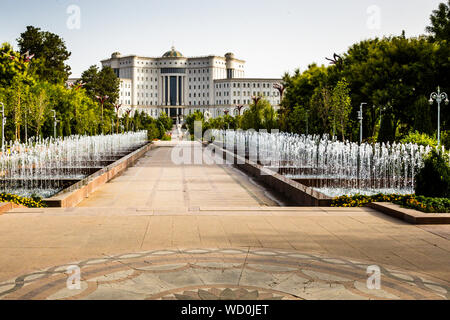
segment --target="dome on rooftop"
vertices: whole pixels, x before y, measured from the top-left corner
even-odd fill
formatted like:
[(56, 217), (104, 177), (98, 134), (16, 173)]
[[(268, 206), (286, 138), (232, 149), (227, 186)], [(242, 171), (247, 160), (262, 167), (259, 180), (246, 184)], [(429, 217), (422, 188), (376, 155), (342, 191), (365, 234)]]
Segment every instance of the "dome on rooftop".
[(179, 58), (184, 56), (180, 53), (181, 52), (175, 50), (175, 47), (172, 47), (171, 50), (165, 53), (164, 53), (163, 57), (168, 58)]

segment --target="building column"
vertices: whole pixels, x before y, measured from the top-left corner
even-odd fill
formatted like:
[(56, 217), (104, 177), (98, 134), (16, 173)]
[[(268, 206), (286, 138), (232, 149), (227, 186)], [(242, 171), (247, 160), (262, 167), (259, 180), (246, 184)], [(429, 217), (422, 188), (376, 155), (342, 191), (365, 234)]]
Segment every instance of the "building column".
[[(175, 80), (176, 86), (175, 90), (176, 94), (176, 101), (175, 105), (178, 106), (179, 106), (179, 78), (178, 76), (174, 76), (176, 77), (176, 82)], [(178, 113), (178, 110), (177, 111)]]
[(185, 100), (185, 76), (182, 76), (181, 79), (181, 88), (182, 92), (181, 93), (182, 105), (184, 106), (186, 105)]
[(171, 89), (170, 80), (170, 76), (166, 76), (167, 78), (167, 105), (170, 106), (171, 104)]
[(161, 78), (161, 83), (160, 88), (161, 88), (159, 100), (160, 100), (160, 105), (164, 105), (164, 97), (165, 99), (164, 92), (164, 76), (159, 77)]

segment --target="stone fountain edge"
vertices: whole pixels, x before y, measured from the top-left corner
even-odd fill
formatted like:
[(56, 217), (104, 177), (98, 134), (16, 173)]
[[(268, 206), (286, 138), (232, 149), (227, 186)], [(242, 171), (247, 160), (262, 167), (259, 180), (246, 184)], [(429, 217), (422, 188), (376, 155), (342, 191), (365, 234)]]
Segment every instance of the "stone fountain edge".
[[(228, 150), (223, 149), (216, 145), (214, 145), (214, 150), (221, 150), (224, 160), (226, 160), (228, 154), (233, 160), (233, 164), (241, 170), (254, 177), (268, 186), (274, 189), (285, 196), (298, 205), (301, 206), (330, 207), (334, 199), (316, 191), (312, 188), (295, 181), (287, 178), (248, 159), (242, 157)], [(211, 143), (202, 143), (205, 147)]]

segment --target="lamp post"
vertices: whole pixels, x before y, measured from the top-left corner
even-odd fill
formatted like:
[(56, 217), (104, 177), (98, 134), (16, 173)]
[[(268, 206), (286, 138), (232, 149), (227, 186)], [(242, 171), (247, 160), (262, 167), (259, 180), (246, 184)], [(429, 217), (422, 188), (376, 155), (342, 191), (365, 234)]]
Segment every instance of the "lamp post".
[(430, 105), (433, 105), (435, 99), (438, 104), (438, 132), (437, 136), (438, 142), (438, 146), (440, 146), (440, 105), (443, 100), (447, 106), (449, 103), (449, 101), (447, 93), (443, 92), (441, 94), (440, 89), (440, 87), (438, 86), (437, 94), (436, 92), (434, 92), (432, 93), (429, 101)]
[(6, 122), (6, 118), (4, 117), (4, 113), (5, 111), (3, 102), (0, 102), (0, 103), (2, 107), (1, 111), (2, 113), (1, 123), (2, 125), (2, 147), (1, 149), (3, 154), (4, 150), (4, 144), (5, 146), (4, 140), (5, 142), (4, 135), (4, 129)]
[(115, 107), (117, 114), (117, 133), (119, 133), (119, 113), (120, 109), (122, 106), (122, 104), (117, 104), (113, 107)]
[(366, 103), (361, 103), (360, 107), (360, 111), (358, 113), (358, 119), (360, 122), (360, 144), (362, 144), (363, 138), (363, 106), (368, 104)]
[(54, 124), (54, 139), (56, 139), (56, 129), (57, 125), (56, 112), (55, 110), (51, 110), (53, 114)]

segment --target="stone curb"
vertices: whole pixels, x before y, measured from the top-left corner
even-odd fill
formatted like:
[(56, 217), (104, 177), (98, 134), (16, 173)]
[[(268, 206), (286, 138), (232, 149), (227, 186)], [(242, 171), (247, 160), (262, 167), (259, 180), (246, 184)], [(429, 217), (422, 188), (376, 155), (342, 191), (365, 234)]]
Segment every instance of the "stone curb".
[(4, 214), (13, 209), (20, 208), (26, 208), (23, 206), (8, 202), (6, 203), (0, 203), (0, 215)]
[(371, 203), (367, 205), (369, 207), (380, 212), (399, 219), (409, 223), (418, 225), (437, 224), (450, 224), (450, 214), (440, 214), (424, 213), (416, 210), (403, 208), (399, 205), (391, 203)]
[(137, 160), (156, 147), (154, 143), (149, 143), (108, 166), (87, 177), (75, 184), (52, 197), (42, 201), (49, 207), (58, 208), (67, 208), (74, 207), (84, 199), (87, 198), (100, 187), (124, 172), (128, 168), (133, 165)]

